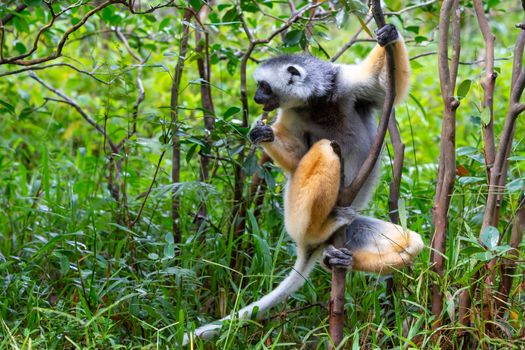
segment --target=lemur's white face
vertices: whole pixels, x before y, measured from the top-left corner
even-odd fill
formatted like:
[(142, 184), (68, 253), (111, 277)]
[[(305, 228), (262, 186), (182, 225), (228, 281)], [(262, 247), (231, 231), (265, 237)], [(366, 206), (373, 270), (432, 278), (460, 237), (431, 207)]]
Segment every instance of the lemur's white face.
[(307, 102), (308, 98), (311, 94), (311, 89), (305, 84), (305, 80), (307, 73), (305, 69), (299, 65), (293, 64), (284, 64), (280, 65), (275, 65), (267, 66), (263, 65), (258, 67), (254, 73), (254, 77), (258, 84), (254, 99), (256, 103), (263, 105), (263, 110), (270, 111), (280, 107), (284, 109), (304, 106)]

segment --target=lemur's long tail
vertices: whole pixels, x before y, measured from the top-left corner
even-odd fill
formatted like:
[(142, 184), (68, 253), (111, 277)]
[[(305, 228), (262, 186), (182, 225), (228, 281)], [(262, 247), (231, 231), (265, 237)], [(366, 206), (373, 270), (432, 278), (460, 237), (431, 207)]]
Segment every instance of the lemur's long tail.
[[(298, 252), (298, 257), (290, 273), (274, 290), (257, 301), (252, 303), (238, 311), (235, 317), (239, 319), (246, 319), (251, 317), (253, 311), (257, 306), (257, 318), (262, 317), (266, 311), (283, 301), (290, 295), (302, 287), (313, 269), (320, 254), (321, 249), (317, 249), (312, 253)], [(222, 325), (222, 321), (232, 319), (231, 315), (213, 323), (207, 324), (196, 329), (193, 335), (204, 339), (209, 339), (216, 335), (219, 331)], [(183, 345), (188, 345), (190, 336), (187, 332), (184, 336)]]

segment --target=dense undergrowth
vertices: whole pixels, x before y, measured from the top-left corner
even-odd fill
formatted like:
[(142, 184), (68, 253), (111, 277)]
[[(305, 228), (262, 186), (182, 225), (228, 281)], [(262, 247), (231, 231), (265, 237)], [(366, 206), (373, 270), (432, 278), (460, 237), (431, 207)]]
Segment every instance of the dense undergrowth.
[[(85, 73), (61, 65), (33, 71), (37, 78), (68, 96), (107, 133), (101, 136), (66, 100), (24, 72), (5, 75), (25, 66), (6, 64), (0, 65), (0, 348), (22, 349), (109, 348), (174, 348), (186, 330), (223, 316), (265, 294), (287, 274), (295, 259), (294, 246), (283, 228), (281, 195), (285, 178), (274, 165), (258, 166), (259, 153), (247, 141), (246, 132), (262, 111), (250, 101), (255, 87), (250, 75), (257, 63), (247, 60), (250, 124), (243, 123), (240, 89), (241, 57), (249, 45), (232, 2), (219, 2), (203, 21), (209, 33), (211, 87), (214, 103), (214, 129), (209, 131), (204, 128), (197, 61), (200, 56), (193, 38), (199, 27), (193, 20), (179, 94), (178, 120), (173, 129), (170, 100), (175, 64), (179, 58), (183, 10), (168, 6), (146, 14), (133, 14), (122, 4), (110, 5), (93, 16), (67, 40), (62, 57), (38, 67), (58, 62), (71, 64)], [(481, 138), (482, 107), (483, 42), (469, 2), (462, 4), (462, 47), (458, 94), (462, 103), (458, 110), (457, 151), (458, 175), (449, 213), (445, 273), (441, 278), (430, 270), (430, 251), (426, 249), (412, 267), (394, 274), (394, 295), (387, 295), (386, 277), (353, 273), (347, 277), (345, 347), (357, 349), (412, 348), (462, 348), (466, 332), (479, 348), (521, 348), (525, 347), (523, 251), (519, 252), (513, 287), (501, 314), (493, 320), (483, 319), (481, 296), (473, 299), (470, 327), (457, 323), (459, 292), (484, 280), (486, 262), (495, 254), (504, 255), (519, 195), (525, 190), (525, 126), (522, 115), (518, 119), (505, 194), (502, 202), (499, 251), (486, 250), (478, 241), (487, 190)], [(406, 150), (401, 192), (401, 211), (409, 228), (420, 233), (429, 245), (433, 231), (432, 215), (442, 111), (436, 60), (438, 1), (411, 9), (421, 1), (385, 1), (392, 11), (408, 10), (386, 18), (400, 28), (408, 44), (413, 72), (411, 96), (395, 110)], [(325, 348), (328, 337), (327, 306), (330, 287), (330, 274), (317, 267), (307, 285), (270, 313), (267, 321), (228, 324), (218, 339), (204, 343), (198, 341), (194, 348), (213, 349)], [(312, 53), (321, 57), (333, 56), (361, 26), (351, 12), (357, 1), (349, 1), (346, 11), (330, 12), (308, 30), (308, 15), (252, 53), (257, 61), (281, 52), (298, 52), (308, 45)], [(518, 30), (512, 26), (524, 17), (517, 4), (491, 0), (486, 5), (496, 40), (495, 128), (498, 136), (507, 107), (514, 45)], [(24, 1), (30, 6), (5, 25), (3, 56), (10, 57), (29, 51), (37, 30), (50, 20), (50, 10), (39, 1)], [(253, 35), (263, 39), (291, 15), (289, 6), (280, 2), (242, 1), (242, 12)], [(53, 51), (63, 33), (94, 7), (90, 2), (55, 2), (55, 12), (74, 4), (39, 41), (39, 49), (30, 58), (45, 56)], [(388, 220), (388, 194), (392, 148), (388, 143), (382, 157), (383, 175), (367, 214)], [(432, 329), (430, 282), (437, 280), (445, 298), (442, 326)], [(337, 62), (351, 63), (364, 57), (374, 42), (357, 41)], [(172, 177), (172, 129), (180, 139), (180, 181), (173, 184)], [(240, 169), (245, 176), (240, 191), (248, 206), (241, 217), (235, 215), (236, 173)], [(171, 208), (173, 195), (180, 201), (178, 225), (182, 240), (173, 235)], [(254, 175), (264, 178), (263, 197), (248, 200)], [(0, 3), (0, 19), (16, 7), (17, 1)], [(209, 177), (203, 182), (201, 158), (208, 159)], [(138, 77), (144, 86), (145, 98), (135, 110), (140, 92)], [(109, 145), (124, 140), (118, 152)], [(235, 231), (242, 219), (242, 235)], [(199, 8), (203, 3), (192, 1), (190, 5)], [(371, 38), (364, 31), (359, 38)]]

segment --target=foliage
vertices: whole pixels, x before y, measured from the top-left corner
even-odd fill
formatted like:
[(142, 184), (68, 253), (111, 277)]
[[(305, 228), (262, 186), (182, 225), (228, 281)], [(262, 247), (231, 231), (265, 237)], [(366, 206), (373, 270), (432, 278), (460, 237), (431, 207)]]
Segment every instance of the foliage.
[[(255, 83), (249, 78), (258, 61), (279, 53), (308, 52), (329, 59), (366, 23), (366, 9), (360, 1), (294, 2), (247, 0), (217, 3), (162, 1), (26, 1), (0, 3), (0, 192), (0, 348), (174, 348), (186, 330), (223, 316), (268, 292), (287, 273), (294, 260), (294, 247), (283, 228), (281, 195), (285, 178), (274, 165), (259, 163), (260, 153), (247, 142), (246, 133), (262, 111), (251, 101)], [(387, 298), (385, 277), (352, 273), (348, 280), (345, 348), (447, 348), (462, 347), (462, 333), (469, 332), (480, 347), (523, 347), (525, 310), (523, 266), (518, 266), (507, 303), (494, 322), (482, 317), (483, 298), (472, 300), (472, 327), (461, 326), (457, 320), (459, 294), (487, 276), (486, 262), (497, 256), (523, 261), (523, 250), (512, 256), (509, 238), (520, 195), (525, 191), (525, 126), (522, 115), (518, 119), (498, 227), (487, 227), (480, 233), (487, 190), (481, 130), (487, 119), (480, 80), (484, 73), (484, 45), (470, 2), (462, 2), (462, 48), (456, 96), (461, 100), (457, 124), (457, 176), (449, 216), (444, 276), (438, 277), (430, 268), (430, 251), (425, 251), (413, 267), (395, 274), (393, 299)], [(408, 226), (430, 242), (433, 231), (432, 212), (442, 111), (436, 56), (439, 1), (385, 0), (387, 20), (402, 30), (412, 58), (413, 86), (409, 98), (395, 111), (401, 135), (406, 147), (401, 193)], [(229, 323), (220, 338), (208, 343), (197, 342), (197, 347), (222, 349), (323, 348), (328, 337), (327, 306), (330, 277), (318, 268), (309, 282), (265, 322)], [(508, 107), (513, 48), (519, 30), (512, 26), (524, 18), (519, 4), (490, 0), (484, 4), (496, 42), (495, 131), (498, 136)], [(385, 172), (368, 213), (387, 220), (391, 145), (387, 144), (382, 161)], [(362, 59), (373, 46), (368, 27), (338, 61), (348, 63)], [(445, 299), (442, 328), (432, 329), (430, 282), (438, 282)], [(184, 62), (174, 120), (170, 101), (177, 62)], [(180, 181), (172, 182), (173, 144), (176, 139), (181, 151)], [(202, 86), (208, 86), (197, 65), (203, 62), (210, 75), (211, 106), (203, 104)], [(173, 235), (172, 197), (176, 196), (178, 208), (181, 242)], [(179, 54), (185, 26), (189, 26), (188, 52), (183, 58)], [(211, 118), (213, 128), (205, 127), (204, 116)], [(182, 20), (189, 7), (190, 21)], [(499, 264), (494, 268), (499, 282)]]

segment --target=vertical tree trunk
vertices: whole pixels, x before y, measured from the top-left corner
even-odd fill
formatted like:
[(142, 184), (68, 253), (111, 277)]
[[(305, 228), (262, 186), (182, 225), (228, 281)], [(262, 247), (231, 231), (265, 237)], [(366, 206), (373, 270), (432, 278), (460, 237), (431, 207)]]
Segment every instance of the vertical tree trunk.
[[(215, 122), (215, 113), (210, 83), (211, 77), (211, 70), (209, 56), (208, 34), (203, 26), (200, 29), (195, 31), (195, 36), (196, 46), (195, 51), (198, 55), (197, 64), (200, 80), (201, 104), (204, 111), (204, 125), (206, 132), (204, 139), (206, 150), (201, 150), (200, 165), (200, 175), (199, 177), (202, 182), (207, 182), (209, 178), (209, 155), (204, 153), (210, 152), (212, 142), (211, 135)], [(199, 205), (196, 223), (199, 227), (202, 221), (206, 217), (207, 213), (206, 203), (204, 202)], [(211, 3), (202, 7), (197, 15), (201, 24), (208, 18)]]
[[(437, 186), (434, 202), (433, 214), (434, 228), (434, 234), (432, 240), (432, 251), (431, 256), (432, 268), (441, 278), (444, 274), (444, 257), (446, 244), (447, 216), (454, 185), (456, 171), (455, 162), (455, 146), (456, 112), (460, 102), (454, 97), (455, 86), (460, 52), (460, 27), (459, 0), (445, 0), (441, 6), (439, 25), (438, 60), (441, 92), (444, 104), (444, 111), (442, 127)], [(443, 297), (440, 290), (440, 286), (436, 283), (432, 283), (432, 301), (431, 309), (435, 318), (434, 327), (438, 327), (441, 323), (440, 318), (443, 307)], [(452, 45), (453, 49), (452, 60), (449, 67), (448, 43), (449, 39), (449, 27), (452, 18)]]
[(182, 239), (179, 224), (179, 210), (180, 202), (177, 193), (177, 188), (176, 184), (180, 182), (180, 150), (179, 139), (177, 135), (178, 127), (178, 107), (179, 91), (186, 57), (189, 34), (189, 23), (192, 14), (189, 8), (184, 11), (182, 22), (182, 33), (180, 41), (178, 59), (174, 71), (173, 80), (171, 88), (170, 109), (172, 144), (172, 165), (171, 180), (174, 187), (172, 191), (172, 232), (175, 243), (180, 243)]

